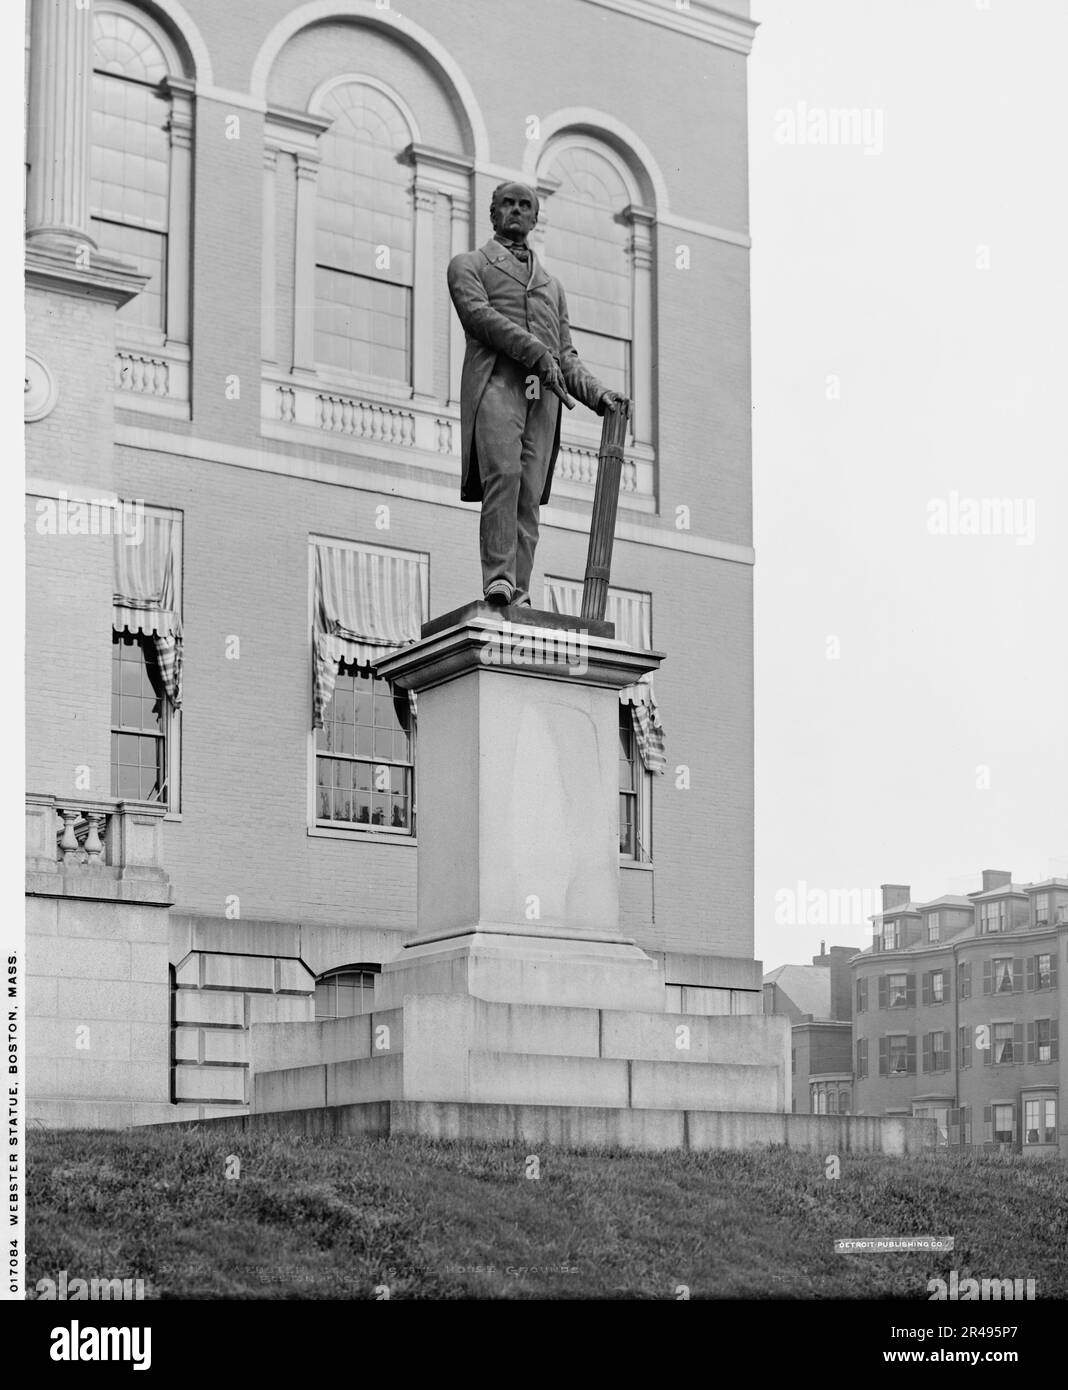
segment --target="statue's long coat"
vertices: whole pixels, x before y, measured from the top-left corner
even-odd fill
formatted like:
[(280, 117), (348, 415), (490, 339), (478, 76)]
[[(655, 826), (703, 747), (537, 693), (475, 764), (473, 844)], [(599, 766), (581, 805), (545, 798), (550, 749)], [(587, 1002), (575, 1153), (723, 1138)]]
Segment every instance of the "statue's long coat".
[[(560, 282), (546, 272), (532, 253), (530, 266), (522, 264), (503, 244), (493, 238), (479, 250), (454, 256), (448, 268), (448, 288), (467, 338), (461, 379), (462, 501), (481, 501), (482, 486), (475, 444), (475, 418), (499, 353), (512, 357), (536, 376), (536, 364), (547, 348), (557, 359), (570, 394), (595, 411), (605, 388), (582, 364), (572, 343), (565, 295)], [(561, 409), (559, 413), (541, 504), (548, 502), (559, 445)]]

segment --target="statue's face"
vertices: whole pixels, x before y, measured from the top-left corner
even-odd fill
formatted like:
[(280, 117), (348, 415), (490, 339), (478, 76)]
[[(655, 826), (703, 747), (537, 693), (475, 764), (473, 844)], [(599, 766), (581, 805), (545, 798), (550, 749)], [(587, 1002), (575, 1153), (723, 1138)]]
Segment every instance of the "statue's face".
[(536, 200), (532, 190), (521, 183), (505, 184), (498, 194), (492, 210), (491, 220), (494, 230), (503, 234), (515, 241), (524, 241), (537, 223)]

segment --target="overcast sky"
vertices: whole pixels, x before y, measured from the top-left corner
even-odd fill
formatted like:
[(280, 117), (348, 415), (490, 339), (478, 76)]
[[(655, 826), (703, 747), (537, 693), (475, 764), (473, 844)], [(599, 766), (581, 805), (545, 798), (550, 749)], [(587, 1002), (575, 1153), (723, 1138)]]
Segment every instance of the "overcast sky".
[[(1058, 0), (754, 0), (753, 17), (762, 23), (749, 61), (756, 579), (756, 950), (766, 967), (809, 960), (821, 942), (864, 945), (870, 937), (859, 921), (806, 922), (798, 904), (806, 891), (874, 890), (882, 882), (907, 883), (917, 899), (976, 889), (982, 868), (1009, 869), (1018, 882), (1068, 874), (1068, 450), (1064, 441), (1068, 392), (1064, 67), (1068, 44), (1068, 5)], [(828, 113), (852, 109), (859, 116), (846, 126)]]

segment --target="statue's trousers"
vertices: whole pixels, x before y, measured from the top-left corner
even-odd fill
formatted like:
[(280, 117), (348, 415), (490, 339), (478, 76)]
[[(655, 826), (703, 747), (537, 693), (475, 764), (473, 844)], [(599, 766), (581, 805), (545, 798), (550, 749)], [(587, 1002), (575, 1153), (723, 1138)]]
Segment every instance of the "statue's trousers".
[(530, 602), (529, 590), (534, 554), (538, 539), (540, 502), (552, 453), (560, 402), (554, 394), (542, 390), (536, 375), (517, 362), (501, 354), (498, 358), (480, 401), (474, 427), (477, 456), (483, 491), (480, 532), (483, 591), (495, 580), (506, 580), (515, 590), (513, 603)]

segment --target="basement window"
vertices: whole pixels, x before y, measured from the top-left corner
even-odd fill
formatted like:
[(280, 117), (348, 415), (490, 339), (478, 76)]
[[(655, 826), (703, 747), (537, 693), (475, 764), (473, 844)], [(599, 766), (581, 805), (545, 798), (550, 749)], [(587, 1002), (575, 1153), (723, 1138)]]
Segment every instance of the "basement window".
[(381, 969), (379, 964), (360, 964), (329, 972), (317, 981), (315, 989), (315, 1017), (317, 1021), (348, 1017), (371, 1012), (374, 1001), (374, 982)]

